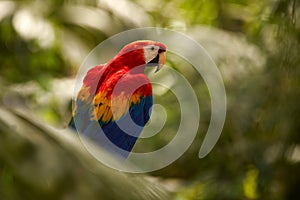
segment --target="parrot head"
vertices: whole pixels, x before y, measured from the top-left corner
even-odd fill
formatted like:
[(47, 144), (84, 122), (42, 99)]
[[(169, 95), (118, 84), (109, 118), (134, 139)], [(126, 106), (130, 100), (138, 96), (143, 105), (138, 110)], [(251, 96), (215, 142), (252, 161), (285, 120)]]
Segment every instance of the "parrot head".
[(157, 68), (155, 72), (159, 71), (163, 66), (165, 62), (166, 58), (166, 46), (163, 44), (159, 42), (147, 40), (140, 40), (128, 44), (118, 53), (117, 57), (119, 61), (123, 61), (128, 66), (132, 68), (138, 66), (142, 65), (143, 66), (157, 66)]

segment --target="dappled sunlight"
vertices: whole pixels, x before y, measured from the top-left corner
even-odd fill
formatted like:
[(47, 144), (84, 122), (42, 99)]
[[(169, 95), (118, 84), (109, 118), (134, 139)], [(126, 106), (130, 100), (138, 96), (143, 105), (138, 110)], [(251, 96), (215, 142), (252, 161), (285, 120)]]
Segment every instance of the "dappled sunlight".
[(131, 23), (135, 25), (133, 26), (140, 27), (147, 26), (151, 26), (150, 16), (145, 12), (143, 7), (136, 4), (128, 0), (120, 0), (116, 3), (115, 1), (105, 0), (98, 0), (98, 6), (101, 8), (108, 9), (118, 17), (119, 17), (129, 24)]
[(0, 22), (6, 17), (14, 12), (15, 7), (15, 3), (11, 1), (1, 1), (0, 4)]
[(49, 23), (41, 18), (36, 17), (38, 16), (33, 16), (31, 11), (27, 9), (22, 9), (24, 10), (19, 10), (15, 15), (13, 21), (13, 25), (16, 30), (23, 38), (27, 40), (36, 39), (41, 47), (44, 48), (51, 46), (53, 43), (55, 38), (54, 31)]
[(116, 25), (117, 21), (112, 19), (108, 12), (103, 11), (102, 9), (86, 6), (80, 6), (68, 5), (70, 6), (65, 6), (62, 10), (62, 16), (63, 14), (65, 20), (70, 23), (79, 25), (80, 26), (92, 28), (100, 31), (105, 33), (106, 35), (110, 35), (114, 33), (116, 33), (116, 26), (112, 26), (112, 23)]

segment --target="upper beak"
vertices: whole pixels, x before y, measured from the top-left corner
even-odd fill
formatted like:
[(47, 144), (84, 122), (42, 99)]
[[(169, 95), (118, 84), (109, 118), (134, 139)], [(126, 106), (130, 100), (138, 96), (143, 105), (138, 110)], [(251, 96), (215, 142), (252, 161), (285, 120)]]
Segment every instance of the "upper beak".
[(157, 69), (156, 68), (155, 73), (159, 71), (163, 66), (165, 64), (166, 58), (166, 54), (165, 50), (163, 51), (160, 52), (160, 50), (158, 55), (159, 57)]
[(156, 68), (155, 73), (159, 71), (163, 66), (165, 64), (166, 58), (166, 49), (163, 45), (163, 47), (160, 47), (159, 51), (158, 49), (158, 53), (156, 57), (147, 64), (149, 66), (157, 66), (157, 70)]

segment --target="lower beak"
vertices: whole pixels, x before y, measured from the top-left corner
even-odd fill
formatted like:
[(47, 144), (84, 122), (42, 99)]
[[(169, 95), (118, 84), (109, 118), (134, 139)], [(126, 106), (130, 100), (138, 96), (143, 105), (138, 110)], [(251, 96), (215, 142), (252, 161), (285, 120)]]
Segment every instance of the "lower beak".
[(165, 64), (166, 58), (166, 52), (161, 52), (159, 55), (159, 59), (157, 69), (156, 68), (155, 73), (159, 71), (163, 66)]

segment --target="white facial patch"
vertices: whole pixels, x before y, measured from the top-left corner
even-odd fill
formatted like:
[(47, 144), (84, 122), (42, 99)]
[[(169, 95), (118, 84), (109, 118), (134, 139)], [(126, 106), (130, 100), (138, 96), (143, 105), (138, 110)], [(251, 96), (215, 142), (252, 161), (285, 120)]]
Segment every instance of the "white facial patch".
[(145, 62), (148, 63), (156, 57), (158, 53), (159, 47), (154, 45), (149, 45), (144, 47), (143, 46), (144, 54)]

